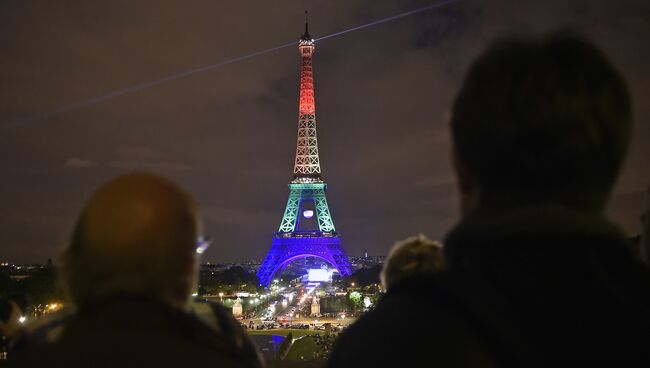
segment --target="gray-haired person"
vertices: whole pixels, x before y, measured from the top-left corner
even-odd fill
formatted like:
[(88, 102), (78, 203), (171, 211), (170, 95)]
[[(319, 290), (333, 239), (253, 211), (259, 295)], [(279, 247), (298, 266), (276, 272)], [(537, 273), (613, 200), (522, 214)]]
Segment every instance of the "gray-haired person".
[(432, 275), (441, 271), (443, 267), (442, 243), (432, 241), (422, 234), (416, 236), (408, 238), (395, 244), (391, 249), (386, 259), (380, 275), (380, 278), (383, 289), (388, 290), (395, 285), (410, 278), (422, 275)]

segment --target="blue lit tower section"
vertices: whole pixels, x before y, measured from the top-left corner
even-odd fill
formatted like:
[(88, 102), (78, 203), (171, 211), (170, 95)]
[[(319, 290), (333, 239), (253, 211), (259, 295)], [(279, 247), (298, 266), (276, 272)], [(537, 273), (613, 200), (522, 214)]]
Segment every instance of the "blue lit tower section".
[(297, 145), (293, 176), (293, 180), (289, 184), (289, 199), (278, 231), (274, 235), (271, 248), (257, 273), (261, 285), (268, 286), (275, 275), (279, 274), (292, 262), (301, 258), (312, 256), (325, 261), (337, 269), (341, 276), (346, 277), (351, 274), (351, 265), (341, 246), (341, 238), (337, 233), (330, 213), (325, 194), (328, 185), (322, 180), (318, 150), (316, 125), (312, 57), (315, 49), (314, 42), (308, 32), (308, 26), (306, 22), (305, 31), (299, 42), (299, 51), (301, 56), (300, 91)]

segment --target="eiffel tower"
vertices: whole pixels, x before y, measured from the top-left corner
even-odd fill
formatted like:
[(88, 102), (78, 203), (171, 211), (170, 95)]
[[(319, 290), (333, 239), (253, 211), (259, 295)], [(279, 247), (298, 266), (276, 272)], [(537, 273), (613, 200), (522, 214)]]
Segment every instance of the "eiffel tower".
[(308, 31), (308, 25), (306, 21), (304, 34), (297, 45), (301, 56), (300, 91), (297, 147), (293, 175), (293, 179), (289, 184), (289, 199), (278, 231), (274, 235), (271, 248), (257, 273), (260, 285), (268, 286), (275, 275), (281, 274), (290, 263), (301, 258), (310, 257), (318, 258), (335, 267), (341, 276), (346, 277), (351, 274), (351, 267), (347, 256), (341, 246), (341, 238), (336, 231), (327, 202), (325, 193), (327, 186), (321, 177), (321, 171), (318, 151), (316, 125), (312, 58), (315, 48), (314, 41)]

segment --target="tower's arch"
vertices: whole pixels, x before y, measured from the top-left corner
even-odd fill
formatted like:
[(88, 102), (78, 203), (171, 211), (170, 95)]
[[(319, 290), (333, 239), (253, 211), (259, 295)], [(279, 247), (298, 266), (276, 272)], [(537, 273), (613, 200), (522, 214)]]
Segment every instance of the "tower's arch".
[(312, 257), (319, 259), (325, 262), (335, 269), (341, 274), (341, 270), (330, 260), (326, 258), (316, 254), (308, 254), (304, 254), (296, 255), (286, 259), (275, 267), (275, 268), (271, 273), (269, 277), (272, 281), (278, 275), (282, 273), (291, 263), (295, 261), (303, 258)]
[(294, 234), (287, 236), (276, 234), (273, 239), (273, 244), (263, 263), (257, 273), (260, 285), (268, 286), (279, 270), (283, 270), (290, 263), (298, 258), (313, 256), (326, 262), (336, 268), (339, 273), (342, 277), (348, 277), (351, 273), (351, 267), (347, 257), (341, 248), (341, 239), (338, 235), (322, 236), (305, 236), (301, 237)]

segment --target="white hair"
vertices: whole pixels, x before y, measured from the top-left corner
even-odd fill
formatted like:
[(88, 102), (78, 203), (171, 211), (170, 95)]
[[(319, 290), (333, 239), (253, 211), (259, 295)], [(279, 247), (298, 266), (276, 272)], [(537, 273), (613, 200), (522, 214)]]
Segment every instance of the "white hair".
[(398, 242), (391, 248), (387, 257), (380, 275), (381, 282), (384, 289), (388, 289), (393, 286), (399, 281), (414, 275), (425, 274), (433, 274), (440, 271), (443, 267), (442, 244), (436, 241), (432, 241), (422, 234), (417, 235)]

